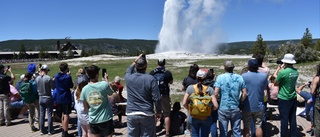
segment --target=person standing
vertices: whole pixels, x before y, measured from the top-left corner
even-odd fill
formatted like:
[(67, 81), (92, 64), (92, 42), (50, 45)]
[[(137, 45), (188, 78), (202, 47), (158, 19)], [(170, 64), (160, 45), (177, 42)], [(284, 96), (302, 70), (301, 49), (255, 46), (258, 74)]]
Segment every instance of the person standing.
[[(211, 112), (213, 110), (216, 110), (218, 107), (216, 96), (214, 93), (214, 89), (212, 87), (204, 85), (204, 82), (206, 78), (208, 73), (208, 69), (199, 69), (197, 72), (196, 76), (197, 76), (198, 83), (188, 87), (184, 96), (183, 101), (183, 106), (191, 113), (192, 109), (193, 110), (188, 102), (192, 102), (190, 98), (192, 97), (190, 96), (197, 95), (203, 97), (208, 96), (212, 105), (212, 110), (211, 109), (207, 109), (205, 110), (210, 112), (209, 116), (205, 117), (206, 116), (193, 116), (189, 117), (191, 122), (192, 132), (192, 136), (197, 137), (205, 137), (209, 136), (210, 131), (212, 123), (212, 119)], [(194, 105), (198, 102), (193, 102)]]
[[(48, 73), (50, 70), (48, 65), (42, 65), (41, 68), (39, 76), (35, 79), (39, 96), (40, 115), (39, 122), (40, 120), (40, 128), (41, 134), (43, 134), (47, 133), (50, 135), (54, 133), (53, 124), (52, 118), (54, 101), (52, 95), (52, 89), (54, 89), (54, 84), (52, 79), (48, 74)], [(48, 131), (49, 132), (45, 131), (45, 125), (44, 127), (45, 119), (45, 114), (47, 110), (48, 126)]]
[(29, 109), (29, 114), (28, 118), (30, 127), (31, 127), (31, 131), (34, 132), (38, 131), (38, 127), (37, 129), (34, 125), (35, 123), (35, 118), (37, 114), (35, 111), (36, 108), (39, 108), (37, 100), (37, 96), (34, 91), (36, 90), (32, 85), (32, 83), (30, 81), (32, 77), (32, 74), (30, 73), (26, 73), (24, 78), (24, 82), (22, 83), (21, 84), (19, 92), (24, 103), (27, 104), (27, 105)]
[(312, 124), (313, 128), (310, 133), (312, 136), (312, 131), (314, 131), (314, 135), (317, 137), (320, 137), (320, 94), (319, 90), (320, 84), (320, 65), (319, 63), (316, 67), (316, 75), (315, 75), (311, 84), (311, 89), (310, 93), (312, 94), (312, 99), (314, 103), (313, 110), (314, 123)]
[[(265, 62), (264, 61), (264, 55), (263, 55), (259, 53), (258, 54), (254, 54), (252, 57), (258, 60), (259, 65), (258, 72), (263, 73), (265, 73), (267, 76), (268, 78), (269, 74), (269, 70), (270, 71)], [(264, 115), (262, 121), (262, 127), (263, 133), (263, 137), (266, 137), (267, 136), (265, 130), (266, 132), (266, 122), (267, 118), (266, 115), (267, 109), (265, 106)], [(268, 85), (264, 91), (264, 105), (267, 106), (269, 95), (270, 97), (270, 89)], [(252, 123), (251, 126), (251, 132), (254, 133), (250, 135), (253, 136), (255, 135), (255, 130), (254, 123)]]
[(69, 115), (71, 112), (71, 105), (72, 101), (70, 88), (74, 87), (73, 86), (72, 78), (70, 74), (69, 68), (67, 63), (62, 63), (59, 65), (60, 71), (60, 72), (56, 74), (54, 79), (55, 83), (56, 91), (55, 97), (53, 97), (57, 100), (55, 100), (58, 105), (58, 108), (61, 113), (62, 111), (62, 129), (63, 127), (62, 133), (62, 137), (66, 137), (71, 136), (68, 132), (69, 116)]
[(111, 137), (114, 132), (113, 119), (112, 111), (108, 100), (108, 95), (112, 95), (114, 91), (111, 89), (112, 85), (108, 82), (108, 74), (105, 73), (103, 77), (104, 81), (98, 81), (99, 77), (99, 72), (100, 68), (94, 65), (92, 65), (87, 68), (87, 74), (89, 77), (90, 81), (87, 85), (83, 87), (80, 96), (80, 100), (83, 101), (84, 108), (86, 112), (87, 112), (89, 116), (89, 120), (90, 130), (94, 137), (101, 137), (99, 136), (107, 137)]
[[(163, 81), (158, 79), (159, 91), (160, 89), (161, 97), (161, 101), (163, 116), (164, 116), (165, 126), (166, 136), (169, 136), (170, 134), (170, 121), (171, 103), (170, 92), (170, 88), (169, 84), (173, 84), (173, 80), (172, 73), (164, 68), (166, 63), (165, 59), (160, 58), (159, 60), (158, 58), (158, 67), (152, 71), (151, 70), (150, 75), (154, 75), (152, 76), (157, 77), (156, 75), (158, 75), (161, 77), (165, 76), (164, 77)], [(161, 76), (162, 75), (164, 76)]]
[[(5, 126), (3, 125), (10, 126), (11, 124), (11, 117), (9, 112), (10, 102), (9, 96), (10, 92), (9, 80), (10, 82), (13, 77), (14, 79), (14, 74), (12, 73), (11, 68), (5, 68), (4, 65), (0, 64), (0, 126)], [(10, 72), (11, 76), (6, 75), (7, 72)]]
[[(296, 137), (297, 135), (296, 113), (297, 101), (296, 88), (296, 84), (299, 74), (298, 70), (292, 66), (296, 63), (295, 58), (293, 54), (287, 53), (289, 54), (285, 54), (283, 59), (281, 61), (285, 64), (279, 65), (278, 66), (278, 67), (274, 74), (274, 77), (276, 77), (275, 84), (275, 86), (279, 86), (278, 101), (278, 106), (279, 108), (281, 125), (280, 130), (281, 137), (285, 137), (285, 136), (289, 135), (292, 137)], [(288, 133), (288, 123), (290, 123), (290, 133)], [(283, 65), (284, 69), (280, 70)]]
[(253, 58), (248, 61), (248, 67), (249, 71), (246, 73), (242, 74), (242, 76), (245, 82), (248, 95), (246, 99), (244, 101), (244, 106), (242, 111), (244, 127), (244, 135), (245, 137), (249, 137), (250, 135), (250, 128), (252, 121), (253, 120), (255, 131), (256, 129), (255, 134), (257, 137), (261, 137), (263, 136), (262, 123), (263, 120), (265, 107), (264, 102), (264, 90), (268, 85), (267, 75), (264, 73), (258, 72), (259, 64), (258, 60), (254, 58)]
[[(128, 137), (149, 136), (156, 136), (156, 123), (155, 114), (154, 110), (156, 110), (156, 117), (158, 121), (161, 117), (161, 99), (160, 92), (158, 87), (157, 80), (152, 76), (146, 73), (147, 66), (147, 62), (145, 58), (141, 58), (142, 53), (129, 67), (126, 71), (125, 77), (127, 90), (127, 107), (126, 109), (127, 121)], [(134, 73), (134, 68), (136, 68), (137, 73)]]
[[(228, 133), (228, 124), (230, 120), (232, 126), (233, 136), (238, 137), (242, 136), (241, 135), (241, 130), (240, 126), (241, 122), (241, 111), (239, 107), (240, 101), (244, 101), (247, 95), (247, 92), (245, 84), (243, 78), (239, 75), (234, 73), (233, 71), (235, 66), (231, 60), (228, 60), (224, 62), (224, 67), (225, 73), (218, 76), (216, 81), (214, 85), (215, 89), (215, 94), (219, 93), (220, 95), (220, 103), (218, 111), (218, 115), (220, 134), (221, 137), (226, 137)], [(239, 100), (240, 94), (241, 98)], [(241, 91), (242, 91), (242, 95), (241, 96)]]
[[(190, 66), (188, 75), (185, 77), (182, 83), (182, 91), (186, 91), (187, 87), (190, 85), (192, 85), (198, 83), (198, 81), (196, 77), (196, 74), (199, 69), (199, 66), (196, 64), (192, 64), (194, 65)], [(183, 132), (186, 134), (190, 134), (191, 132), (191, 124), (190, 126), (191, 121), (189, 121), (190, 117), (189, 119), (190, 115), (188, 111), (187, 114), (188, 117), (186, 123), (186, 130)]]

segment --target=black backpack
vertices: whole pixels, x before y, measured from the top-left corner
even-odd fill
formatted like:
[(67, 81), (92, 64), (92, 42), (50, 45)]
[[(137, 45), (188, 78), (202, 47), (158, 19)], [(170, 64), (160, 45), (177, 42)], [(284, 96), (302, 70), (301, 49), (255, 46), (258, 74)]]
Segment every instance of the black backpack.
[(168, 91), (167, 83), (165, 83), (165, 72), (167, 72), (163, 69), (155, 69), (153, 75), (158, 82), (157, 81), (159, 89), (159, 90), (161, 94), (163, 94)]

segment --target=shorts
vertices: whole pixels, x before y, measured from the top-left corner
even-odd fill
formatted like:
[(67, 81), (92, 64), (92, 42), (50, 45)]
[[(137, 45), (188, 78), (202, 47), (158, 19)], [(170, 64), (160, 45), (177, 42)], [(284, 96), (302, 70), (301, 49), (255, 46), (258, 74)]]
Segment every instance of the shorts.
[(67, 103), (69, 104), (58, 104), (57, 108), (58, 110), (58, 112), (62, 112), (64, 114), (69, 115), (71, 112), (72, 107), (71, 109), (71, 103)]
[(22, 101), (24, 100), (21, 100), (17, 101), (11, 102), (11, 108), (22, 108), (27, 105)]
[(112, 119), (106, 122), (95, 124), (90, 123), (90, 129), (92, 134), (100, 134), (100, 136), (107, 136), (113, 134), (114, 132), (113, 120)]
[(170, 117), (171, 107), (171, 99), (169, 95), (162, 95), (161, 98), (161, 102), (164, 119), (166, 117)]
[(251, 120), (253, 120), (255, 125), (255, 128), (261, 128), (263, 116), (264, 116), (264, 111), (252, 112), (247, 112), (243, 111), (242, 114), (243, 121), (244, 125), (244, 128), (250, 129), (251, 125)]

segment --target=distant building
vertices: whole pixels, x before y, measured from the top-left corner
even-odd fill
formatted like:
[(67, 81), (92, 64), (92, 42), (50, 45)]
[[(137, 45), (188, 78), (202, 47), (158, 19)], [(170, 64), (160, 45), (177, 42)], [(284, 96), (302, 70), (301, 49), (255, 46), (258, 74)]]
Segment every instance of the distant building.
[[(60, 47), (62, 47), (61, 49), (64, 53), (66, 56), (68, 53), (69, 48), (71, 48), (73, 53), (73, 57), (75, 58), (80, 57), (82, 50), (78, 50), (77, 47), (73, 46), (70, 42), (68, 42), (62, 45), (60, 45), (60, 41), (57, 41), (57, 50), (53, 51), (46, 51), (49, 56), (51, 57), (58, 58), (60, 52), (59, 51)], [(16, 57), (17, 56), (19, 55), (19, 51), (14, 51), (16, 52), (0, 52), (0, 59), (13, 59), (16, 53)], [(26, 58), (39, 58), (39, 52), (41, 51), (26, 51)]]

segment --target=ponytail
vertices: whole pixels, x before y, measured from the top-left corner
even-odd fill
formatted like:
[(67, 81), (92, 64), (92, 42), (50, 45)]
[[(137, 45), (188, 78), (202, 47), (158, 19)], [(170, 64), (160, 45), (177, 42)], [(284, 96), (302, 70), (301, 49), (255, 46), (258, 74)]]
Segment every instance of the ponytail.
[(202, 82), (203, 82), (201, 78), (198, 78), (197, 89), (198, 87), (199, 95), (202, 96), (204, 95), (203, 90)]

